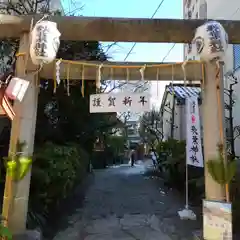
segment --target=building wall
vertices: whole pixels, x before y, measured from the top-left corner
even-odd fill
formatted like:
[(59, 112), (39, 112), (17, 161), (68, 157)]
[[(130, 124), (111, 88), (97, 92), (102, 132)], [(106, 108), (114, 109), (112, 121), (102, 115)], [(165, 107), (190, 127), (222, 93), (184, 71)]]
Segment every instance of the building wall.
[(181, 119), (182, 121), (181, 117), (182, 119), (182, 114), (181, 110), (182, 110), (181, 106), (176, 104), (177, 101), (175, 100), (174, 114), (173, 133), (173, 138), (179, 140), (181, 139), (181, 134), (182, 124)]
[(54, 11), (58, 10), (64, 12), (63, 7), (61, 1), (62, 0), (50, 0), (50, 8), (53, 12)]
[[(211, 1), (209, 0), (207, 3), (208, 14), (208, 18), (220, 19), (233, 20), (240, 20), (240, 8), (239, 1), (235, 0), (230, 0), (226, 2), (218, 0)], [(240, 44), (230, 45), (229, 44), (225, 59), (225, 73), (234, 71), (235, 69), (239, 68), (240, 64)], [(237, 92), (240, 92), (240, 81), (234, 88), (234, 97), (235, 103), (233, 109), (233, 126), (240, 125), (240, 97)], [(237, 156), (240, 156), (240, 140), (239, 138), (235, 140), (235, 151)], [(227, 89), (231, 81), (226, 78), (224, 84)], [(240, 71), (238, 70), (235, 75), (240, 79)], [(225, 102), (229, 102), (228, 96), (225, 94)], [(229, 113), (226, 109), (225, 112), (228, 117)]]

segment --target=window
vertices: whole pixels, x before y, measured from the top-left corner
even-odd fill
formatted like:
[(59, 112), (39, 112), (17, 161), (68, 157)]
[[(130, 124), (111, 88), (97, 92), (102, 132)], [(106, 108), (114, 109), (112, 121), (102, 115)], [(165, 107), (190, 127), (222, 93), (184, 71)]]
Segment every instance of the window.
[(204, 3), (200, 5), (199, 12), (199, 18), (203, 19), (207, 19), (207, 5), (206, 0)]
[(134, 129), (129, 129), (127, 130), (128, 134), (129, 135), (134, 135), (138, 132)]
[(188, 44), (188, 51), (187, 49), (188, 55), (192, 50), (192, 44)]
[(234, 44), (233, 47), (233, 62), (234, 70), (237, 70), (235, 69), (240, 68), (240, 44)]

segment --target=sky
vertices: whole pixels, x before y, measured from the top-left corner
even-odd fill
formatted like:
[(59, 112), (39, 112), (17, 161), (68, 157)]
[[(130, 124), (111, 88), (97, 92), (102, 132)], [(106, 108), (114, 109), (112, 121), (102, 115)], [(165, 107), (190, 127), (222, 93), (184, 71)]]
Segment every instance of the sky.
[[(80, 11), (80, 15), (86, 16), (103, 17), (115, 17), (138, 18), (151, 18), (161, 1), (162, 0), (151, 0), (147, 1), (139, 0), (122, 0), (118, 1), (110, 0), (62, 0), (64, 9), (70, 12), (74, 9), (84, 5), (83, 9)], [(127, 61), (132, 62), (161, 62), (166, 55), (173, 44), (171, 43), (137, 43), (137, 44), (128, 58)], [(182, 0), (165, 0), (156, 14), (154, 18), (172, 18), (177, 19), (182, 18)], [(134, 43), (124, 43), (120, 42), (109, 50), (108, 54), (111, 58), (112, 61), (123, 61), (129, 51)], [(151, 97), (152, 104), (156, 107), (160, 106), (163, 93), (165, 88), (166, 82), (157, 83), (152, 81), (151, 91), (152, 99)], [(182, 44), (176, 44), (172, 51), (165, 60), (167, 62), (178, 62), (183, 60), (183, 49)], [(111, 43), (105, 42), (103, 46), (107, 47)]]

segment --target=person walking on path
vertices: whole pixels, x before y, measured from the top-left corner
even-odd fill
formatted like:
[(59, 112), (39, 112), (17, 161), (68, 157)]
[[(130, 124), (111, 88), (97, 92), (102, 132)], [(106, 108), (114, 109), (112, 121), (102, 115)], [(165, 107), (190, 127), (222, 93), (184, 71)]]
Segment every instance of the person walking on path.
[(153, 163), (154, 169), (157, 169), (158, 162), (157, 161), (157, 156), (153, 149), (152, 149), (150, 153), (151, 158)]
[(130, 152), (130, 155), (131, 167), (134, 167), (135, 159), (135, 151), (133, 148)]

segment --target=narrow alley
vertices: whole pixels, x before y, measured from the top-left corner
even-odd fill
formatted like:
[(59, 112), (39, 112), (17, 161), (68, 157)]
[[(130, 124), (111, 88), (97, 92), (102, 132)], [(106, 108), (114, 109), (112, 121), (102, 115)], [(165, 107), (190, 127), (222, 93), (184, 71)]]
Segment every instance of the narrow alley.
[(87, 192), (82, 208), (76, 209), (76, 212), (68, 218), (69, 226), (54, 237), (54, 240), (126, 240), (182, 240), (193, 239), (192, 232), (200, 227), (199, 221), (181, 221), (178, 216), (177, 211), (184, 207), (184, 202), (170, 190), (166, 191), (161, 180), (145, 175), (146, 171), (149, 170), (151, 162), (138, 162), (133, 168), (128, 165), (123, 165), (111, 167), (104, 170), (94, 170), (94, 181)]

